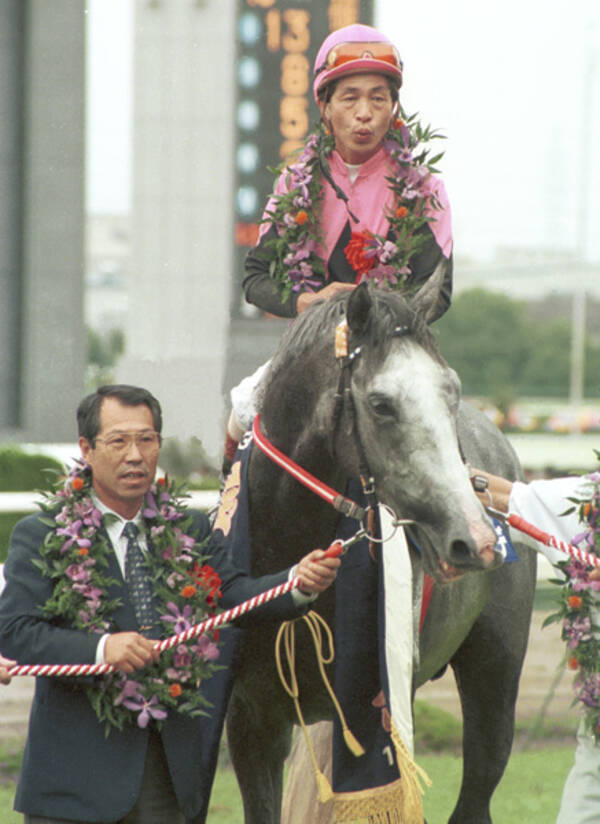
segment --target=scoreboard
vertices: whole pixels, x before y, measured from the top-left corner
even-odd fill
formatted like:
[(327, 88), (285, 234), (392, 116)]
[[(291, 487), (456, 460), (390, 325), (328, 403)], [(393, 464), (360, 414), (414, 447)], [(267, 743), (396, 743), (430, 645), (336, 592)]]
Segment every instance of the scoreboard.
[(274, 176), (268, 167), (277, 166), (300, 146), (318, 120), (318, 111), (312, 95), (312, 67), (319, 46), (331, 31), (358, 22), (372, 25), (374, 0), (238, 0), (236, 19), (236, 91), (234, 123), (236, 133), (234, 164), (234, 261), (232, 315), (252, 314), (252, 307), (246, 306), (241, 289), (244, 260), (247, 250), (255, 243), (263, 210), (273, 185)]

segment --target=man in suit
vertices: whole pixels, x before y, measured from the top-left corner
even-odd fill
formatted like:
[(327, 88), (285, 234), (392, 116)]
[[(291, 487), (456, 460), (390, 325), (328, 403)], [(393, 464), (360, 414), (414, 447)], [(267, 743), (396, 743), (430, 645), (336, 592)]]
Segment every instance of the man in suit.
[[(153, 824), (203, 820), (213, 777), (199, 774), (209, 769), (200, 754), (205, 720), (170, 712), (160, 731), (152, 720), (145, 729), (133, 723), (106, 736), (79, 678), (37, 678), (28, 737), (14, 808), (24, 813), (26, 824), (77, 822), (116, 822), (124, 824)], [(159, 402), (146, 390), (129, 386), (106, 386), (84, 399), (77, 410), (81, 455), (92, 470), (92, 500), (103, 516), (103, 524), (112, 546), (108, 572), (118, 583), (119, 605), (112, 616), (112, 631), (102, 635), (77, 629), (40, 612), (53, 592), (53, 582), (34, 564), (46, 535), (54, 529), (37, 514), (19, 521), (13, 533), (5, 569), (6, 585), (0, 599), (0, 651), (22, 663), (109, 663), (128, 675), (158, 659), (154, 638), (145, 637), (136, 617), (125, 578), (126, 524), (134, 522), (140, 530), (142, 547), (147, 553), (150, 536), (145, 534), (142, 502), (155, 476), (159, 453), (162, 418)], [(222, 581), (222, 606), (230, 607), (286, 580), (292, 572), (300, 578), (301, 589), (260, 607), (255, 620), (294, 618), (307, 608), (303, 605), (333, 582), (340, 562), (315, 549), (292, 570), (254, 580), (235, 568), (214, 535), (206, 553)], [(192, 534), (200, 542), (210, 531), (204, 514), (194, 513)], [(254, 620), (252, 612), (245, 620)]]

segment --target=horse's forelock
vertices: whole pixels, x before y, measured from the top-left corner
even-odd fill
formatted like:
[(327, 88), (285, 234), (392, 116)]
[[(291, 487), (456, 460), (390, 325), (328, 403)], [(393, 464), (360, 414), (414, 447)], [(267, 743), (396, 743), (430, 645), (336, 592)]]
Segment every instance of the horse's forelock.
[[(298, 388), (299, 384), (305, 385), (305, 381), (297, 379), (313, 369), (320, 372), (326, 369), (327, 353), (334, 354), (334, 329), (344, 316), (348, 298), (347, 292), (331, 299), (320, 302), (296, 318), (286, 331), (272, 360), (269, 374), (263, 385), (261, 395), (263, 399), (272, 392), (279, 394), (284, 390), (298, 396), (307, 390)], [(404, 327), (409, 335), (437, 361), (444, 362), (428, 325), (423, 316), (413, 310), (399, 293), (370, 288), (372, 307), (365, 332), (360, 341), (349, 340), (351, 347), (359, 344), (367, 350), (369, 358), (382, 360), (390, 349), (397, 327)], [(313, 356), (317, 362), (310, 361)]]

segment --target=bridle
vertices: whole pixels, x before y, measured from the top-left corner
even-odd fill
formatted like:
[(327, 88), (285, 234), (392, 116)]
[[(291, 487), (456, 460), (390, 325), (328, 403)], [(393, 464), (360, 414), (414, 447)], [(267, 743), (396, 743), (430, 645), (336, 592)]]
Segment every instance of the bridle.
[[(375, 517), (379, 504), (376, 491), (374, 478), (369, 468), (367, 458), (358, 427), (355, 404), (351, 386), (352, 368), (364, 349), (360, 345), (349, 351), (349, 328), (345, 316), (335, 329), (335, 356), (340, 365), (340, 374), (334, 400), (331, 431), (333, 442), (339, 429), (345, 408), (351, 418), (353, 436), (358, 456), (360, 481), (367, 504), (366, 509), (325, 484), (275, 447), (261, 431), (260, 415), (256, 416), (253, 423), (253, 437), (256, 444), (265, 455), (305, 486), (330, 504), (337, 512), (362, 522), (366, 517), (366, 524), (363, 530), (373, 544), (382, 540), (375, 537)], [(405, 325), (394, 328), (393, 337), (402, 337), (410, 330)], [(413, 521), (399, 520), (390, 509), (394, 528)]]

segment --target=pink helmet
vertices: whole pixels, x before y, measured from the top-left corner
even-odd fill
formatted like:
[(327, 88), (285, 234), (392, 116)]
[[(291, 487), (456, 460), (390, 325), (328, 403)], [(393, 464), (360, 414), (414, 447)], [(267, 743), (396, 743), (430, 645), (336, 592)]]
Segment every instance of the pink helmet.
[(354, 24), (332, 32), (325, 40), (320, 48), (315, 61), (313, 91), (318, 103), (318, 91), (333, 80), (345, 75), (360, 73), (382, 73), (397, 79), (401, 86), (402, 80), (402, 62), (396, 49), (389, 39), (372, 27), (360, 24)]

